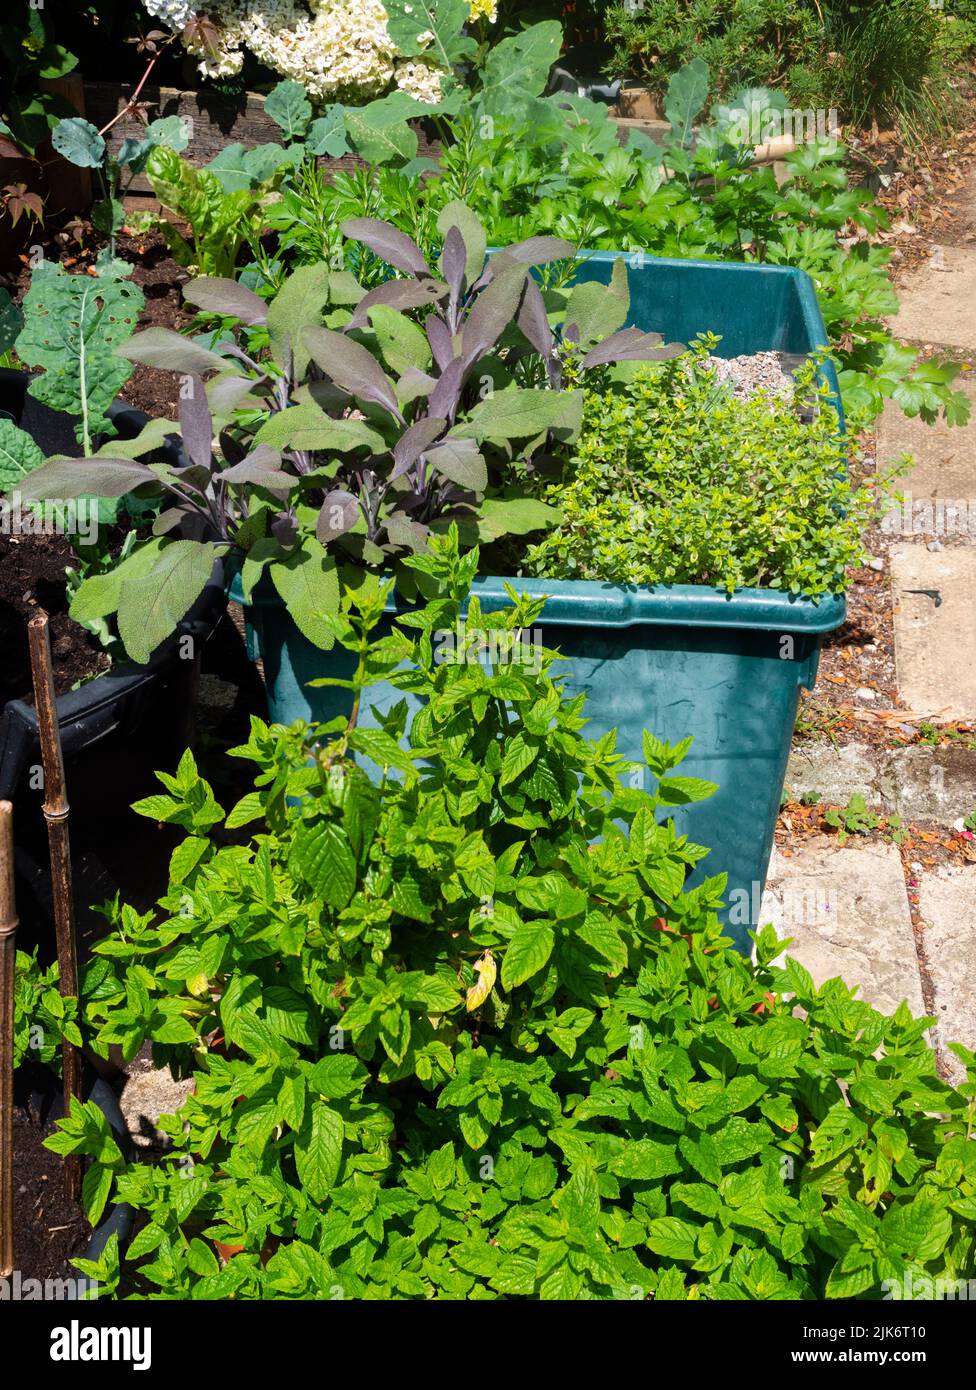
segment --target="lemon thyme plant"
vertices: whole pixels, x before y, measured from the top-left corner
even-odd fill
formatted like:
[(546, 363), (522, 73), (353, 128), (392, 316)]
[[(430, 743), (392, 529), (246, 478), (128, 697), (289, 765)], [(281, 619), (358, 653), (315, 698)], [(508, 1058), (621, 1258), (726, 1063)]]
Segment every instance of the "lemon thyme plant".
[[(584, 698), (562, 695), (552, 652), (533, 667), (484, 664), (465, 646), (444, 663), (433, 659), (436, 633), (455, 624), (478, 560), (449, 535), (409, 562), (437, 586), (438, 598), (377, 640), (385, 589), (364, 584), (332, 621), (336, 637), (358, 654), (356, 709), (382, 675), (426, 700), (404, 735), (405, 703), (371, 731), (340, 719), (324, 728), (254, 726), (237, 754), (257, 764), (255, 788), (226, 816), (188, 754), (161, 794), (136, 809), (184, 829), (157, 914), (122, 907), (86, 978), (86, 1020), (100, 1050), (118, 1042), (130, 1059), (148, 1036), (156, 1059), (193, 1074), (195, 1091), (163, 1126), (174, 1148), (158, 1165), (125, 1164), (96, 1114), (77, 1106), (49, 1145), (93, 1156), (84, 1189), (93, 1218), (112, 1198), (133, 1202), (140, 1224), (123, 1263), (116, 1243), (86, 1268), (113, 1294), (155, 1298), (572, 1298), (739, 1299), (880, 1296), (884, 1279), (973, 1274), (976, 1162), (972, 1141), (976, 1056), (958, 1047), (971, 1079), (957, 1090), (939, 1078), (924, 1029), (904, 1005), (885, 1019), (836, 979), (818, 988), (768, 929), (758, 936), (756, 965), (730, 949), (716, 918), (725, 876), (685, 889), (686, 873), (706, 852), (674, 833), (668, 809), (712, 790), (677, 771), (688, 744), (673, 749), (646, 734), (643, 770), (620, 761), (612, 737), (586, 741)], [(512, 608), (485, 620), (510, 633), (533, 625), (540, 603), (512, 594)], [(385, 769), (373, 785), (352, 759), (364, 754)], [(250, 838), (229, 844), (227, 832), (246, 826)], [(472, 600), (468, 632), (482, 621)]]
[[(641, 366), (626, 380), (586, 394), (582, 428), (559, 477), (539, 494), (562, 514), (561, 523), (527, 551), (525, 573), (549, 577), (640, 584), (702, 584), (725, 588), (768, 587), (813, 596), (846, 588), (845, 572), (864, 556), (862, 533), (876, 505), (874, 486), (852, 481), (846, 470), (846, 448), (826, 384), (818, 387), (812, 361), (797, 374), (793, 399), (758, 391), (743, 400), (719, 382), (707, 355), (719, 340), (708, 336), (690, 353), (662, 367)], [(816, 412), (797, 408), (804, 399), (816, 403)]]

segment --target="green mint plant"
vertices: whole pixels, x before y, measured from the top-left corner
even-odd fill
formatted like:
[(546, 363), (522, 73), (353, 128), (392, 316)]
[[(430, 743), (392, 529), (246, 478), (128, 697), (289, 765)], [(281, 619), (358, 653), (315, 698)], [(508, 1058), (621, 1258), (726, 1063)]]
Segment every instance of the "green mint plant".
[(30, 954), (19, 950), (16, 954), (14, 985), (13, 1044), (13, 1064), (15, 1069), (30, 1060), (60, 1069), (60, 1049), (63, 1038), (79, 1047), (84, 1045), (79, 1025), (79, 1007), (77, 999), (62, 996), (58, 987), (59, 970), (56, 962), (45, 968), (39, 964), (36, 951)]
[[(435, 273), (416, 244), (390, 225), (365, 219), (345, 224), (344, 230), (399, 274), (366, 293), (352, 275), (320, 265), (297, 270), (270, 304), (235, 281), (202, 277), (190, 283), (186, 297), (201, 310), (238, 324), (238, 335), (217, 338), (216, 351), (157, 327), (136, 335), (121, 349), (127, 359), (182, 372), (190, 386), (181, 402), (179, 427), (191, 469), (138, 462), (139, 453), (158, 447), (160, 421), (121, 456), (49, 461), (25, 483), (31, 497), (72, 497), (80, 492), (165, 494), (167, 505), (148, 540), (117, 568), (82, 584), (71, 611), (81, 621), (117, 616), (121, 638), (132, 659), (145, 661), (186, 612), (208, 579), (216, 554), (241, 564), (245, 595), (267, 574), (307, 638), (325, 648), (334, 642), (327, 615), (338, 610), (341, 564), (397, 570), (403, 592), (413, 593), (402, 559), (425, 548), (432, 534), (457, 520), (470, 543), (539, 530), (558, 520), (554, 510), (531, 495), (526, 475), (548, 447), (573, 438), (579, 427), (584, 397), (576, 381), (614, 361), (667, 359), (684, 349), (623, 326), (630, 310), (625, 266), (618, 267), (609, 286), (586, 284), (545, 297), (529, 270), (569, 257), (573, 247), (552, 238), (533, 239), (486, 257), (486, 232), (468, 207), (456, 203), (441, 214), (443, 248)], [(240, 343), (252, 329), (269, 345), (253, 355)]]
[[(97, 1117), (74, 1112), (51, 1144), (92, 1157), (85, 1189), (94, 1211), (108, 1200), (131, 1201), (142, 1219), (123, 1264), (114, 1248), (102, 1273), (110, 1293), (149, 1298), (801, 1299), (883, 1297), (884, 1280), (973, 1275), (976, 1167), (970, 1140), (976, 1096), (976, 1055), (956, 1047), (970, 1078), (956, 1090), (939, 1077), (925, 1030), (904, 1005), (884, 1018), (837, 979), (818, 987), (768, 928), (757, 935), (755, 964), (729, 948), (716, 918), (724, 875), (688, 889), (685, 877), (706, 852), (675, 833), (669, 809), (709, 794), (711, 785), (680, 775), (684, 752), (645, 735), (643, 769), (621, 760), (611, 734), (594, 744), (585, 739), (585, 700), (562, 693), (554, 652), (529, 665), (486, 661), (474, 631), (489, 624), (511, 635), (536, 623), (541, 603), (512, 593), (511, 609), (485, 616), (471, 599), (465, 638), (447, 661), (435, 659), (439, 632), (455, 629), (478, 560), (450, 533), (410, 560), (436, 597), (377, 638), (386, 587), (367, 583), (347, 592), (333, 632), (358, 657), (352, 717), (324, 727), (252, 725), (250, 741), (235, 753), (257, 765), (255, 787), (226, 815), (189, 755), (139, 811), (183, 829), (158, 913), (115, 907), (115, 931), (97, 946), (97, 984), (86, 983), (86, 1029), (99, 1051), (117, 1043), (131, 1059), (148, 1037), (156, 1059), (194, 1077), (193, 1094), (162, 1126), (174, 1148), (155, 1166), (122, 1163)], [(374, 681), (386, 677), (423, 701), (411, 720), (403, 702), (370, 730), (356, 716)], [(363, 755), (383, 770), (372, 783), (355, 760)]]
[[(551, 578), (595, 580), (628, 584), (702, 584), (720, 588), (767, 587), (810, 596), (844, 591), (847, 569), (861, 561), (863, 529), (877, 505), (873, 488), (851, 481), (846, 469), (846, 449), (826, 385), (816, 386), (816, 363), (808, 363), (795, 377), (795, 399), (778, 398), (761, 391), (742, 401), (718, 381), (707, 356), (718, 340), (707, 336), (689, 353), (664, 366), (649, 365), (586, 393), (582, 427), (575, 443), (564, 451), (561, 475), (543, 484), (539, 495), (562, 515), (560, 523), (529, 548), (524, 560), (525, 573)], [(817, 408), (812, 421), (803, 420), (798, 403), (814, 401)]]

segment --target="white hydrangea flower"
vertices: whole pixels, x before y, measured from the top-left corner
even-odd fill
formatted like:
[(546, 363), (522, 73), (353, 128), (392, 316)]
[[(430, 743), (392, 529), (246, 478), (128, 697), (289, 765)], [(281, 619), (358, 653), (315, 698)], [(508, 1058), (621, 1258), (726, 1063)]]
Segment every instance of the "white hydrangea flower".
[[(345, 99), (357, 100), (382, 94), (393, 84), (428, 104), (440, 100), (443, 72), (423, 62), (402, 62), (387, 30), (387, 13), (380, 0), (209, 0), (205, 13), (217, 29), (217, 54), (203, 51), (200, 45), (187, 46), (198, 59), (199, 71), (207, 77), (226, 77), (241, 72), (246, 49), (281, 77), (300, 81), (314, 101)], [(190, 0), (142, 0), (149, 13), (178, 29), (195, 14)]]
[(196, 14), (196, 10), (189, 0), (143, 0), (143, 5), (149, 15), (165, 24), (173, 30), (178, 31), (183, 29)]
[(398, 65), (395, 76), (397, 87), (425, 104), (435, 104), (441, 99), (442, 93), (441, 84), (444, 74), (441, 70), (418, 61), (408, 61)]

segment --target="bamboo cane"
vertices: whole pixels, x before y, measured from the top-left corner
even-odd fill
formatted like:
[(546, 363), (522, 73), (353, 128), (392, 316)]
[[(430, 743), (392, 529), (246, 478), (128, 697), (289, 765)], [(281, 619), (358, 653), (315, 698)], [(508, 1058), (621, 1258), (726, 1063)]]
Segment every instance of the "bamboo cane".
[[(45, 797), (43, 808), (49, 839), (53, 905), (62, 996), (78, 996), (78, 982), (73, 893), (68, 822), (69, 806), (66, 795), (63, 760), (55, 697), (48, 614), (40, 610), (29, 622), (28, 629), (36, 709), (43, 766)], [(64, 1110), (68, 1114), (72, 1098), (81, 1099), (81, 1059), (74, 1045), (64, 1039), (62, 1046)], [(81, 1160), (79, 1155), (67, 1155), (65, 1161), (65, 1191), (70, 1200), (79, 1200), (81, 1192)]]
[(13, 1056), (15, 941), (17, 922), (14, 888), (13, 809), (9, 801), (0, 801), (0, 1277), (11, 1277), (14, 1267), (13, 1222)]

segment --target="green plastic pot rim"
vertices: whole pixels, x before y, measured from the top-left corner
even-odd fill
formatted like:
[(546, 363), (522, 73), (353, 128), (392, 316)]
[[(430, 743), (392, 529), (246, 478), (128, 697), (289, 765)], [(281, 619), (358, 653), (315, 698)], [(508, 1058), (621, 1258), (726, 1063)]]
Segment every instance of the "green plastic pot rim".
[[(485, 612), (512, 605), (506, 583), (520, 594), (548, 599), (540, 621), (548, 626), (572, 626), (601, 629), (645, 626), (730, 629), (823, 635), (838, 628), (846, 618), (846, 597), (842, 594), (824, 595), (814, 599), (767, 588), (742, 588), (731, 593), (706, 586), (624, 586), (595, 581), (483, 576), (474, 579), (470, 595), (479, 599)], [(286, 607), (272, 584), (259, 583), (245, 600), (239, 572), (234, 575), (230, 588), (230, 598), (244, 606), (270, 610)], [(388, 612), (408, 611), (413, 606), (391, 595), (386, 606)]]

